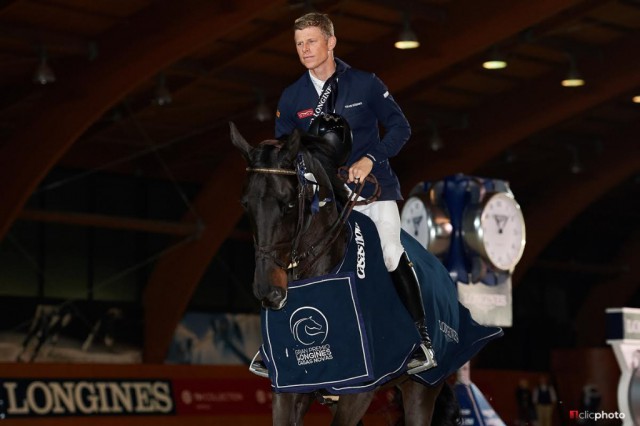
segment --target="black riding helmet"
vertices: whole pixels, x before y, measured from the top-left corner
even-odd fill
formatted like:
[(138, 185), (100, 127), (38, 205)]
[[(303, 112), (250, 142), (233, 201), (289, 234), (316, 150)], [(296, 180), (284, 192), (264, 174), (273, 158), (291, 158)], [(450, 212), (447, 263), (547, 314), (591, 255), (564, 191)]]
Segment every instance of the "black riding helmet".
[(331, 113), (321, 113), (312, 123), (309, 129), (309, 133), (315, 135), (319, 136), (326, 140), (332, 148), (335, 153), (335, 158), (338, 165), (343, 166), (347, 161), (351, 153), (352, 145), (352, 133), (349, 125), (346, 119), (339, 114)]

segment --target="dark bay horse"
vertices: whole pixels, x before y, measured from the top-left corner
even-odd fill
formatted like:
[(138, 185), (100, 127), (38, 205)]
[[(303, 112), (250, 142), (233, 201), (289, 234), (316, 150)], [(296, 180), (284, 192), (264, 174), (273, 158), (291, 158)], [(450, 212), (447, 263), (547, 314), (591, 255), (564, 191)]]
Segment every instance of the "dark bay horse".
[[(281, 310), (287, 300), (287, 286), (290, 281), (326, 274), (344, 257), (347, 235), (337, 204), (346, 205), (347, 195), (328, 146), (319, 138), (296, 131), (285, 141), (267, 140), (253, 148), (240, 134), (234, 124), (230, 122), (232, 142), (241, 152), (248, 164), (248, 176), (241, 202), (250, 221), (254, 235), (256, 268), (253, 290), (265, 309)], [(450, 388), (442, 381), (434, 386), (426, 386), (415, 381), (406, 374), (390, 382), (387, 386), (397, 386), (402, 393), (405, 425), (452, 425), (458, 422), (457, 404)], [(313, 393), (273, 393), (273, 425), (299, 425), (317, 395)], [(341, 395), (337, 403), (330, 407), (334, 415), (332, 426), (355, 425), (360, 422), (373, 398), (375, 391)], [(301, 180), (295, 164), (304, 161), (306, 171), (311, 172), (316, 182)]]

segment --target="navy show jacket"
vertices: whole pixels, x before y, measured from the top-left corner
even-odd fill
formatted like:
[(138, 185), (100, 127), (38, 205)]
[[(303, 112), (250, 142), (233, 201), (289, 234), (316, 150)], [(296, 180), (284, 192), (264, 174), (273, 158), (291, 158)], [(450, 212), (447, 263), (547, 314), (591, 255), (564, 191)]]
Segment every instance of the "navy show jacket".
[[(402, 200), (399, 182), (389, 163), (389, 159), (397, 154), (410, 137), (411, 131), (408, 121), (384, 84), (375, 74), (354, 69), (336, 57), (336, 70), (338, 74), (338, 94), (334, 112), (343, 116), (349, 124), (353, 137), (353, 148), (347, 166), (366, 156), (373, 161), (372, 173), (378, 180), (381, 190), (379, 200)], [(309, 76), (309, 72), (305, 72), (296, 82), (286, 88), (281, 95), (276, 116), (276, 138), (281, 138), (292, 133), (294, 129), (308, 130), (313, 112), (318, 103), (319, 96)], [(379, 123), (384, 128), (384, 136), (380, 140)], [(371, 188), (366, 188), (361, 195), (368, 196)]]

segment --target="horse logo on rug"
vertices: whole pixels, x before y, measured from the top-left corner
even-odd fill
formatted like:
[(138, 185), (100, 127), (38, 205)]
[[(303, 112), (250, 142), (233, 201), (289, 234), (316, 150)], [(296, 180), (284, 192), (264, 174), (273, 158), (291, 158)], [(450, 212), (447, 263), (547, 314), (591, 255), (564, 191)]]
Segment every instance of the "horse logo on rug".
[(328, 321), (324, 314), (319, 310), (313, 307), (305, 306), (294, 311), (290, 318), (290, 329), (295, 340), (306, 346), (322, 344), (327, 339), (328, 333)]

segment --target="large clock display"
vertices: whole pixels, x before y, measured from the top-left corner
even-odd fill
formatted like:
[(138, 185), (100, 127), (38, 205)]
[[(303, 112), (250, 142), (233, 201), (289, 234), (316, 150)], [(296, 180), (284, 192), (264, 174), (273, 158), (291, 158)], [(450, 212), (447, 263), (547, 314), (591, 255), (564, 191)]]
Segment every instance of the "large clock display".
[(463, 227), (463, 237), (468, 246), (478, 253), (496, 269), (506, 271), (511, 271), (521, 258), (526, 240), (526, 234), (524, 220), (520, 207), (511, 194), (506, 192), (497, 192), (486, 195), (481, 203), (468, 211), (465, 215)]
[(419, 243), (433, 254), (438, 255), (445, 253), (449, 247), (452, 228), (448, 217), (445, 211), (436, 204), (431, 198), (435, 196), (432, 190), (431, 192), (416, 195), (409, 197), (405, 203), (401, 215), (401, 222), (402, 228), (416, 239)]

